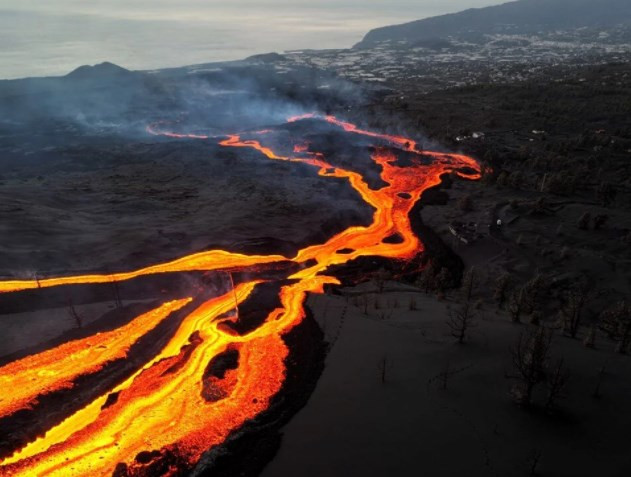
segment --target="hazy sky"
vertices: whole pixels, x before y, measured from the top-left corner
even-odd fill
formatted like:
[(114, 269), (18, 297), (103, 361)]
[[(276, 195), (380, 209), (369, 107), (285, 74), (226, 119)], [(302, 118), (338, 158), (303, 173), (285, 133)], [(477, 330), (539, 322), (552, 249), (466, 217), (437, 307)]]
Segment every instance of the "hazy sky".
[(110, 61), (132, 69), (146, 69), (242, 58), (257, 53), (307, 48), (341, 48), (353, 46), (371, 28), (502, 2), (497, 0), (258, 0), (0, 0), (0, 78), (65, 74), (79, 65)]

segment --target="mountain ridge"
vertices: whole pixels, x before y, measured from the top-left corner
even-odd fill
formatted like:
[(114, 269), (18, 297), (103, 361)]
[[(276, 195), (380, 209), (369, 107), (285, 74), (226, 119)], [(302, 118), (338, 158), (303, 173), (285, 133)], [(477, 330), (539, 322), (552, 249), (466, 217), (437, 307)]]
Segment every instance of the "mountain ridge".
[(631, 25), (631, 0), (601, 0), (597, 2), (590, 0), (519, 0), (494, 6), (469, 9), (454, 13), (414, 21), (402, 24), (377, 28), (368, 32), (362, 41), (353, 48), (368, 48), (385, 41), (403, 41), (411, 43), (453, 36), (462, 36), (508, 32), (513, 33), (531, 33), (544, 30), (571, 29), (586, 27), (604, 27), (621, 24)]

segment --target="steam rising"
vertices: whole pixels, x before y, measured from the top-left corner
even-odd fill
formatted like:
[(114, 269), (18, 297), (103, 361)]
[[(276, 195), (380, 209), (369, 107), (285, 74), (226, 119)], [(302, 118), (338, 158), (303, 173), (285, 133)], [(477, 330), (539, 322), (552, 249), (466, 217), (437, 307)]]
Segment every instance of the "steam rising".
[(208, 65), (152, 72), (133, 72), (110, 63), (81, 67), (63, 77), (19, 80), (0, 83), (0, 108), (2, 120), (1, 126), (10, 131), (36, 128), (36, 134), (73, 136), (77, 134), (112, 134), (124, 137), (141, 137), (149, 123), (166, 119), (178, 123), (190, 132), (191, 128), (202, 130), (209, 135), (220, 135), (230, 131), (243, 130), (281, 123), (288, 117), (316, 109), (361, 101), (364, 93), (359, 87), (308, 67), (281, 74), (275, 68), (275, 54), (239, 62)]

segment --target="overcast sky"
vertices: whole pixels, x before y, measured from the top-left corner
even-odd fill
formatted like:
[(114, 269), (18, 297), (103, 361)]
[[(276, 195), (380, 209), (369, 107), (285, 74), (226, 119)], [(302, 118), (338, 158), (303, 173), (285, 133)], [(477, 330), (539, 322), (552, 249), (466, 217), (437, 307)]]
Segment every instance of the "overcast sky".
[(430, 16), (504, 2), (494, 0), (230, 0), (0, 0), (0, 78), (64, 74), (82, 64), (110, 61), (132, 69), (146, 69), (241, 58), (257, 53), (307, 48), (343, 48), (352, 46), (371, 28), (410, 21)]

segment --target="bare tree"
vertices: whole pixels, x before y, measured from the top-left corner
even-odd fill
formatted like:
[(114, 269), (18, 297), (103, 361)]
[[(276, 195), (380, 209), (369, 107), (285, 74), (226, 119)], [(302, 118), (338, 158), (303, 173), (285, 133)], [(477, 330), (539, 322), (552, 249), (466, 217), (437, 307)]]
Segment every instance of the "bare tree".
[(111, 286), (112, 286), (112, 290), (114, 295), (114, 306), (118, 309), (122, 308), (122, 301), (120, 295), (120, 291), (118, 283), (111, 272), (109, 268), (106, 268), (106, 272), (109, 277)]
[(450, 365), (450, 361), (448, 360), (445, 365), (445, 367), (443, 371), (438, 375), (438, 379), (440, 383), (440, 386), (442, 390), (447, 390), (448, 386), (449, 379), (451, 375)]
[(593, 225), (594, 229), (595, 230), (599, 230), (603, 228), (609, 220), (609, 216), (604, 214), (599, 214), (594, 217)]
[(533, 391), (536, 386), (546, 380), (552, 334), (545, 328), (541, 326), (520, 334), (518, 341), (512, 350), (512, 356), (513, 364), (518, 374), (519, 384), (513, 388), (512, 392), (513, 396), (518, 403), (528, 407), (531, 404)]
[(385, 384), (386, 380), (387, 364), (387, 356), (384, 356), (380, 362), (379, 366), (381, 381), (382, 384)]
[(612, 204), (616, 198), (617, 192), (615, 188), (611, 184), (603, 182), (597, 187), (596, 192), (596, 198), (602, 205), (606, 207)]
[(369, 302), (368, 295), (363, 295), (363, 298), (362, 307), (364, 315), (368, 315), (368, 310)]
[(579, 229), (584, 230), (588, 230), (591, 219), (591, 215), (589, 212), (585, 212), (579, 219), (578, 224), (577, 224)]
[(374, 277), (376, 287), (379, 294), (382, 294), (384, 290), (386, 282), (388, 278), (388, 274), (386, 270), (382, 268), (380, 268), (376, 273)]
[(114, 293), (115, 303), (115, 307), (119, 309), (122, 308), (122, 301), (120, 296), (120, 292), (118, 283), (116, 280), (112, 280), (112, 284)]
[(595, 348), (596, 342), (596, 331), (595, 326), (592, 325), (589, 330), (583, 341), (583, 345), (588, 348)]
[(460, 292), (463, 300), (468, 302), (472, 300), (477, 291), (478, 285), (478, 280), (475, 267), (471, 267), (471, 268), (467, 270), (463, 276)]
[(74, 320), (77, 328), (82, 328), (83, 326), (83, 322), (82, 318), (77, 311), (73, 303), (72, 299), (69, 297), (67, 298), (68, 306), (68, 313), (70, 317)]
[(436, 287), (440, 293), (444, 293), (447, 289), (453, 285), (453, 278), (450, 271), (446, 267), (442, 267), (439, 272), (435, 279), (436, 283)]
[(533, 278), (526, 283), (522, 289), (522, 301), (523, 311), (528, 314), (531, 314), (541, 308), (543, 298), (547, 284), (547, 279), (541, 274), (537, 273)]
[(449, 314), (450, 318), (447, 325), (450, 327), (452, 336), (457, 339), (458, 344), (463, 344), (467, 336), (467, 332), (474, 326), (473, 322), (476, 314), (474, 306), (472, 305), (470, 301), (465, 301), (454, 310), (450, 310)]
[(378, 318), (383, 321), (391, 319), (393, 314), (393, 310), (386, 310), (388, 309), (380, 311), (377, 315), (379, 317)]
[(444, 390), (448, 390), (448, 385), (450, 378), (464, 372), (474, 366), (471, 364), (463, 367), (457, 368), (452, 368), (451, 363), (448, 359), (444, 366), (442, 371), (435, 376), (428, 380), (428, 387), (434, 383), (438, 383), (440, 389)]
[(516, 290), (512, 292), (509, 298), (508, 306), (508, 310), (511, 316), (512, 321), (516, 323), (521, 323), (521, 315), (524, 310), (524, 291), (522, 287), (522, 289)]
[(467, 195), (459, 199), (458, 204), (459, 209), (463, 212), (469, 212), (473, 210), (473, 201), (471, 196)]
[(448, 326), (450, 327), (452, 336), (456, 338), (459, 344), (463, 344), (466, 338), (468, 330), (473, 326), (473, 321), (476, 315), (476, 308), (473, 299), (477, 289), (477, 282), (476, 269), (473, 267), (468, 270), (464, 274), (459, 292), (462, 300), (462, 304), (458, 305), (456, 309), (451, 309), (449, 312)]
[(437, 271), (435, 266), (431, 260), (423, 270), (419, 278), (418, 283), (421, 289), (428, 293), (435, 288), (436, 278)]
[(562, 320), (564, 332), (575, 339), (582, 321), (582, 316), (585, 308), (589, 302), (593, 297), (593, 290), (591, 284), (587, 279), (577, 281), (568, 288), (563, 295), (563, 303), (560, 309), (560, 313)]
[(508, 299), (509, 295), (510, 288), (512, 284), (512, 277), (509, 273), (504, 273), (496, 279), (494, 291), (494, 298), (497, 303), (499, 308), (502, 308)]
[(530, 461), (531, 465), (530, 470), (530, 476), (534, 476), (538, 475), (537, 470), (539, 462), (542, 456), (543, 452), (541, 449), (535, 449), (532, 454)]
[(601, 387), (602, 383), (606, 370), (605, 366), (603, 365), (600, 369), (598, 374), (597, 379), (596, 385), (592, 394), (593, 398), (597, 399), (601, 397)]
[(621, 301), (601, 314), (601, 328), (607, 332), (610, 337), (618, 342), (616, 349), (617, 353), (627, 353), (631, 347), (631, 306), (625, 301)]
[(551, 412), (559, 399), (566, 397), (565, 391), (567, 383), (569, 379), (569, 373), (564, 364), (564, 360), (560, 359), (549, 374), (549, 377), (547, 382), (548, 390), (545, 408), (547, 412)]

